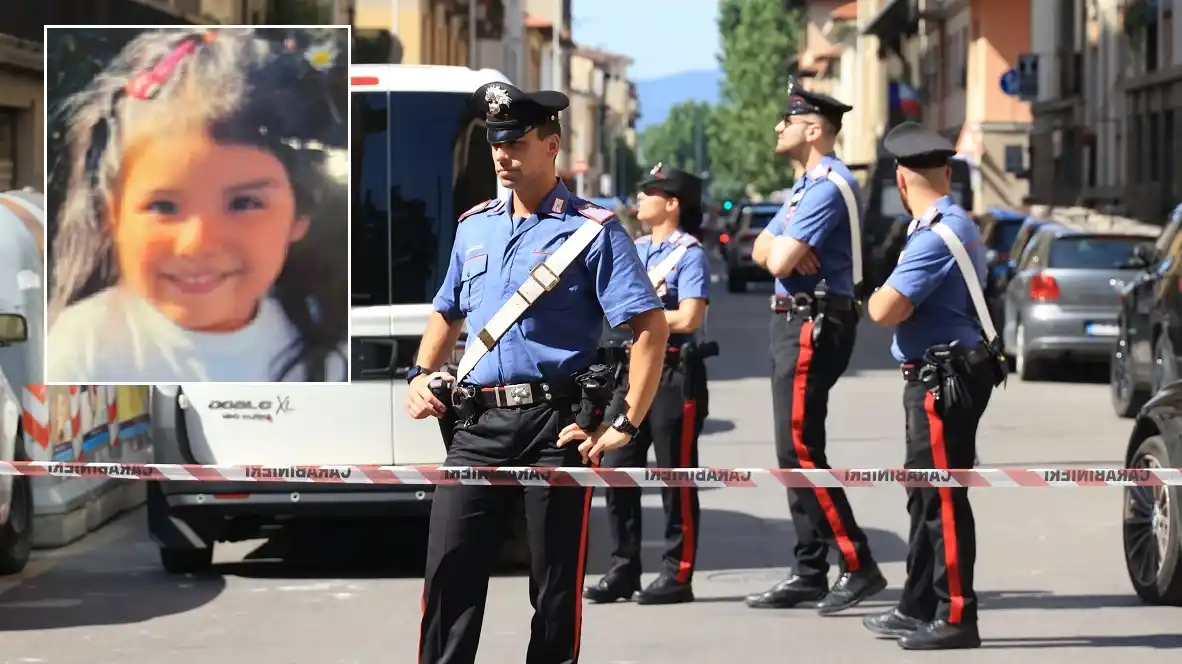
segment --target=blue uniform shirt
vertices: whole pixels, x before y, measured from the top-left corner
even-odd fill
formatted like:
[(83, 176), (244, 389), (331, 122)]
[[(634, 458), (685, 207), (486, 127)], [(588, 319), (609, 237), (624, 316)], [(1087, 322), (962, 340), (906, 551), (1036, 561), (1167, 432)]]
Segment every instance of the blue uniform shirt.
[[(835, 172), (849, 184), (856, 200), (860, 200), (859, 185), (845, 164), (832, 155), (825, 155), (819, 165), (794, 183), (790, 197), (766, 228), (774, 236), (785, 235), (810, 245), (819, 260), (820, 268), (816, 275), (804, 275), (794, 272), (785, 278), (776, 280), (775, 292), (783, 296), (802, 292), (813, 293), (822, 278), (826, 281), (829, 293), (852, 297), (854, 293), (851, 240), (847, 207), (837, 185), (827, 179), (830, 171)], [(859, 201), (859, 224), (864, 220)]]
[[(658, 293), (666, 310), (676, 310), (683, 300), (694, 298), (708, 300), (710, 279), (710, 271), (705, 250), (695, 236), (676, 229), (655, 246), (650, 235), (636, 239), (636, 249), (647, 272), (659, 266), (678, 246), (686, 245), (687, 249), (664, 278), (664, 285), (658, 288)], [(671, 333), (669, 339), (670, 346), (678, 346), (692, 338), (691, 334)]]
[(477, 333), (528, 278), (531, 268), (544, 261), (588, 219), (602, 221), (603, 229), (580, 258), (570, 264), (553, 290), (543, 294), (507, 332), (495, 347), (479, 361), (464, 382), (484, 386), (540, 381), (571, 375), (594, 363), (604, 316), (613, 328), (646, 311), (662, 308), (627, 231), (611, 213), (571, 194), (560, 181), (538, 208), (537, 214), (515, 224), (511, 218), (511, 199), (486, 202), (460, 218), (447, 274), (433, 302), (434, 309), (450, 321), (466, 318), (469, 337)]
[(982, 341), (981, 326), (962, 274), (944, 240), (930, 228), (932, 223), (942, 223), (954, 232), (964, 245), (974, 267), (978, 281), (984, 287), (986, 276), (985, 250), (977, 227), (968, 214), (948, 197), (943, 197), (916, 223), (904, 246), (898, 264), (885, 283), (908, 299), (915, 308), (911, 316), (897, 326), (892, 345), (892, 354), (898, 362), (917, 361), (930, 346), (958, 341), (970, 346)]

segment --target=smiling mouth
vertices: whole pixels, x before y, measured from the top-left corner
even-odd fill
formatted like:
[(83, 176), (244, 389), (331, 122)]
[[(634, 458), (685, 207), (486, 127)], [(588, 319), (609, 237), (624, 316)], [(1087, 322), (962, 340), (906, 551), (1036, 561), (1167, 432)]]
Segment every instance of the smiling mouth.
[(235, 271), (231, 272), (211, 272), (182, 275), (161, 274), (163, 279), (182, 292), (188, 294), (205, 294), (211, 292), (239, 273)]

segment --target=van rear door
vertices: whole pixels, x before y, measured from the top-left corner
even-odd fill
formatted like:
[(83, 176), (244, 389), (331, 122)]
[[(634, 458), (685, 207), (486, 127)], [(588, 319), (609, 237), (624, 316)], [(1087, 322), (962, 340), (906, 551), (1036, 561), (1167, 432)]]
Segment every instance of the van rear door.
[(353, 168), (355, 186), (352, 213), (354, 222), (353, 271), (354, 306), (388, 305), (392, 316), (388, 341), (392, 350), (392, 439), (394, 462), (400, 465), (440, 464), (446, 456), (436, 419), (415, 420), (405, 411), (406, 372), (414, 365), (434, 297), (447, 272), (459, 215), (478, 203), (498, 196), (494, 167), (482, 122), (472, 117), (470, 106), (471, 91), (357, 91), (352, 94)]

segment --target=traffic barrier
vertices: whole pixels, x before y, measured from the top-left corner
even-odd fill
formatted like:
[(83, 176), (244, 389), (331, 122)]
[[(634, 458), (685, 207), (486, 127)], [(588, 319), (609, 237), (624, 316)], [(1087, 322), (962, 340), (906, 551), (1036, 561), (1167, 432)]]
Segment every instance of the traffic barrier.
[(588, 468), (393, 466), (371, 465), (257, 466), (113, 463), (23, 462), (0, 462), (0, 475), (25, 475), (39, 477), (72, 477), (146, 481), (323, 483), (328, 484), (559, 486), (580, 487), (655, 488), (689, 487), (704, 488), (753, 488), (763, 486), (799, 488), (857, 488), (881, 486), (1002, 488), (1010, 487), (1182, 486), (1182, 468), (998, 468), (962, 470), (912, 469), (618, 468)]

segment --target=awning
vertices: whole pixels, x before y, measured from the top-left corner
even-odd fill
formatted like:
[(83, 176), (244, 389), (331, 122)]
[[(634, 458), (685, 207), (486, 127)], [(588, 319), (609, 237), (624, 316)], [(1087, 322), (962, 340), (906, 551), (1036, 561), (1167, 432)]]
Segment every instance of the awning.
[(888, 0), (871, 19), (861, 29), (861, 34), (876, 36), (885, 41), (895, 41), (909, 30), (912, 20), (911, 2), (907, 0)]

